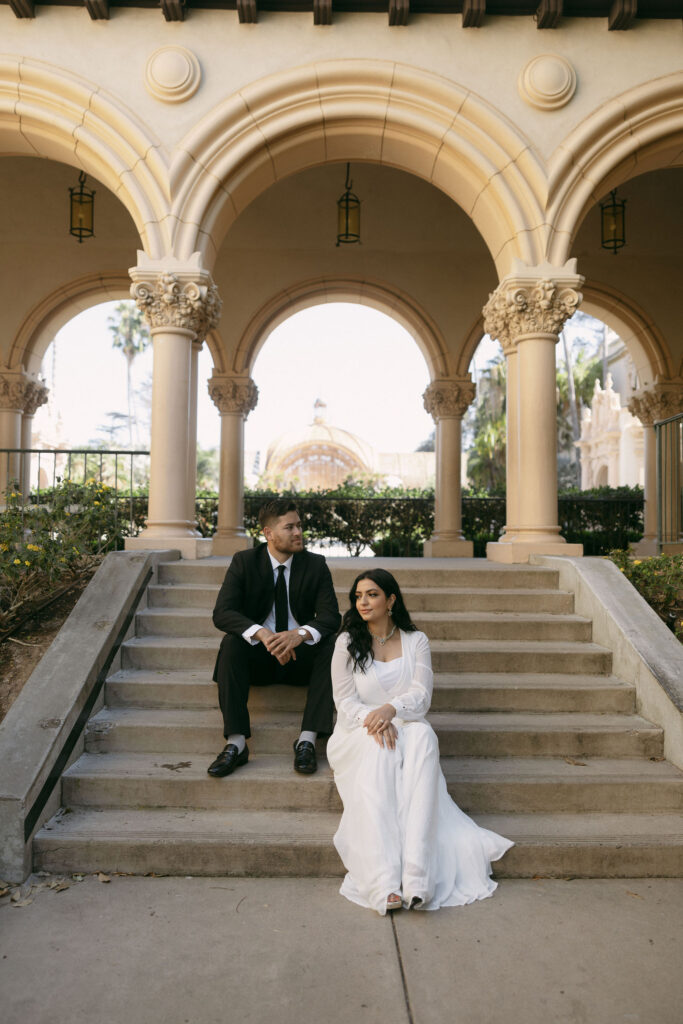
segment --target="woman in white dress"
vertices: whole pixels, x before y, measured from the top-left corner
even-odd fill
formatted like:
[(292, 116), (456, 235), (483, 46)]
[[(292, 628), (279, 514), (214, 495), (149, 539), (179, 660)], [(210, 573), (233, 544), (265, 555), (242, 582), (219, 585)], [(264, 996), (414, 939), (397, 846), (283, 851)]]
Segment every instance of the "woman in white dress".
[(451, 801), (440, 765), (437, 736), (425, 718), (430, 705), (433, 682), (428, 638), (413, 625), (395, 578), (383, 569), (371, 569), (359, 575), (350, 590), (350, 607), (344, 617), (332, 660), (332, 683), (338, 719), (326, 751), (345, 810), (333, 841), (347, 870), (340, 892), (349, 900), (382, 914), (402, 906), (429, 910), (465, 904), (490, 896), (498, 884), (490, 877), (491, 862), (500, 858), (514, 843), (478, 826)]

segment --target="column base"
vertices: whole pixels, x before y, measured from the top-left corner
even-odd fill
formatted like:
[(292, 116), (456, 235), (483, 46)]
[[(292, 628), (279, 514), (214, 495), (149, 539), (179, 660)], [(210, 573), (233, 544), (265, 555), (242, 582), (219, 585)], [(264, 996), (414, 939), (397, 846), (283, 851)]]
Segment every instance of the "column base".
[(670, 555), (679, 554), (683, 553), (683, 542), (668, 542), (662, 543), (661, 550), (661, 554)]
[(431, 538), (423, 543), (423, 557), (428, 558), (446, 557), (465, 558), (469, 558), (473, 557), (473, 542), (462, 539), (451, 539)]
[(570, 557), (583, 557), (583, 544), (571, 544), (560, 541), (532, 541), (516, 540), (510, 541), (488, 542), (486, 549), (486, 556), (489, 561), (511, 564), (516, 563), (528, 563), (531, 555), (536, 554)]
[(182, 558), (194, 560), (210, 556), (214, 553), (212, 549), (212, 540), (208, 538), (188, 536), (184, 537), (178, 536), (147, 535), (143, 533), (136, 537), (125, 538), (125, 550), (149, 550), (172, 549), (180, 551)]
[(641, 540), (630, 545), (630, 552), (639, 557), (649, 557), (659, 555), (659, 549), (658, 542), (656, 537), (643, 537)]
[(212, 554), (222, 556), (231, 555), (239, 551), (253, 547), (254, 542), (252, 537), (245, 533), (241, 535), (225, 536), (214, 535), (212, 542), (213, 546), (212, 550)]

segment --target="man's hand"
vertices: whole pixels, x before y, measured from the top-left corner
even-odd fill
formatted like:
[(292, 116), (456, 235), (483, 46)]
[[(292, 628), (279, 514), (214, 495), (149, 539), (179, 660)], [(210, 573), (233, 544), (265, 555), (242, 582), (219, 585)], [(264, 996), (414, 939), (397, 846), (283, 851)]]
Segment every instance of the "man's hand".
[(263, 627), (255, 635), (264, 645), (269, 652), (283, 665), (292, 660), (296, 660), (295, 648), (301, 644), (304, 639), (296, 629), (273, 633)]

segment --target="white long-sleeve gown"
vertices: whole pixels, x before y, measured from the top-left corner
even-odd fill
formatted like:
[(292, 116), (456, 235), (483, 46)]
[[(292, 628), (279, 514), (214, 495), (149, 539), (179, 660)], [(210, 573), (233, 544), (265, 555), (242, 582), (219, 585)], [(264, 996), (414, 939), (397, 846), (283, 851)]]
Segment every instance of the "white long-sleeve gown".
[[(364, 673), (352, 670), (347, 633), (338, 636), (332, 661), (332, 677), (337, 722), (326, 751), (345, 810), (333, 841), (347, 870), (340, 892), (351, 901), (385, 914), (388, 893), (400, 892), (407, 907), (415, 896), (422, 900), (421, 909), (433, 910), (443, 906), (463, 905), (490, 896), (498, 885), (490, 876), (491, 862), (500, 858), (514, 843), (474, 823), (450, 798), (439, 760), (438, 738), (425, 718), (431, 701), (433, 681), (429, 643), (423, 632), (401, 633), (402, 658), (386, 663), (371, 662)], [(367, 714), (388, 702), (396, 708), (397, 743), (394, 751), (379, 746), (362, 726)]]

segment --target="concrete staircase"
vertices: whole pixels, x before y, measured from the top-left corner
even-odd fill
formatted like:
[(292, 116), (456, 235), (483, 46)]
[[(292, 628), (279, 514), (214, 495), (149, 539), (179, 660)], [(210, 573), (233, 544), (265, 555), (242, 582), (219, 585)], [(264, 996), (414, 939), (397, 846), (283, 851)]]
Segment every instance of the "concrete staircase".
[[(496, 876), (683, 876), (683, 773), (662, 759), (662, 731), (635, 713), (635, 690), (611, 674), (611, 652), (591, 642), (591, 622), (573, 614), (573, 595), (559, 591), (556, 572), (545, 568), (497, 566), (472, 560), (454, 563), (397, 561), (396, 571), (415, 622), (431, 637), (436, 681), (431, 719), (439, 736), (443, 767), (453, 799), (480, 823), (515, 840), (517, 844), (495, 868)], [(220, 635), (211, 624), (211, 610), (228, 561), (218, 558), (162, 564), (158, 584), (149, 588), (149, 607), (137, 614), (137, 636), (124, 644), (121, 669), (105, 683), (105, 706), (88, 722), (84, 753), (62, 778), (63, 809), (37, 834), (34, 844), (35, 868), (59, 872), (103, 870), (139, 873), (242, 875), (337, 875), (343, 871), (331, 841), (342, 809), (324, 757), (317, 775), (304, 778), (293, 773), (291, 744), (298, 731), (303, 693), (287, 686), (253, 690), (250, 702), (254, 730), (249, 764), (227, 780), (211, 780), (205, 770), (223, 742), (212, 669)], [(342, 609), (359, 566), (354, 560), (334, 559), (331, 563)]]

